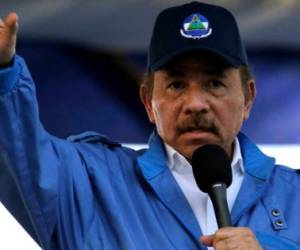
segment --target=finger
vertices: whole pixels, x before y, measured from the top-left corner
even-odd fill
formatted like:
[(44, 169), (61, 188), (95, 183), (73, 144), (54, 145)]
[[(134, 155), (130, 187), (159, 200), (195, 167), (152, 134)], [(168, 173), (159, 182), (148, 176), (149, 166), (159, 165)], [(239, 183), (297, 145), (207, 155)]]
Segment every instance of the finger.
[(234, 241), (234, 244), (230, 244), (230, 242), (228, 243), (229, 242), (225, 240), (223, 241), (215, 242), (213, 246), (215, 250), (216, 248), (217, 250), (222, 249), (222, 250), (229, 249), (245, 249), (250, 250), (247, 248), (243, 248), (240, 244), (236, 244)]
[(243, 234), (248, 232), (249, 231), (248, 228), (238, 227), (240, 228), (230, 227), (223, 227), (216, 232), (215, 236), (216, 240), (221, 240), (229, 238), (237, 235), (237, 229), (239, 233), (243, 233)]
[(237, 228), (227, 227), (228, 228), (223, 228), (218, 230), (215, 234), (212, 245), (215, 247), (226, 246), (231, 248), (228, 249), (235, 249), (235, 247), (241, 246), (245, 246), (245, 247), (241, 249), (261, 249), (261, 248), (253, 232), (249, 228), (241, 227)]
[(18, 28), (18, 15), (16, 13), (12, 12), (10, 13), (5, 17), (3, 23), (4, 21), (5, 26), (7, 26), (8, 27), (10, 32), (12, 33), (16, 33)]
[(0, 18), (0, 27), (2, 30), (5, 26), (5, 24), (2, 18)]
[(200, 240), (203, 244), (207, 246), (211, 246), (213, 245), (214, 235), (203, 235), (200, 239)]

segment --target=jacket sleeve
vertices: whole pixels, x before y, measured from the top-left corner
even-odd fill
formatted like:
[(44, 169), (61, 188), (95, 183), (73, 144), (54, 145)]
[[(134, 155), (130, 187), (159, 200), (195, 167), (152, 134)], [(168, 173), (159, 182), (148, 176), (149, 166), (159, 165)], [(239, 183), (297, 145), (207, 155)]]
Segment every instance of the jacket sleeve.
[[(0, 182), (0, 200), (5, 206), (40, 245), (44, 249), (58, 249), (54, 246), (62, 241), (72, 249), (77, 249), (82, 243), (85, 231), (88, 231), (88, 224), (93, 214), (93, 197), (85, 167), (73, 143), (49, 135), (40, 122), (34, 84), (25, 63), (21, 57), (15, 56), (12, 67), (0, 70)], [(72, 229), (73, 224), (79, 225)], [(61, 232), (59, 238), (57, 232)], [(80, 204), (84, 204), (84, 209)]]

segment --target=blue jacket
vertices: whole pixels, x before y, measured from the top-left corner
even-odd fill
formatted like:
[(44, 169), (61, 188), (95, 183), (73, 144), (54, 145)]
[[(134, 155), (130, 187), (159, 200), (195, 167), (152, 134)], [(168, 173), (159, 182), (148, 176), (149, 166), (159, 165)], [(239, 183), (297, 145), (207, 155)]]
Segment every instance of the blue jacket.
[[(149, 149), (137, 151), (124, 147), (97, 133), (89, 132), (63, 140), (48, 134), (40, 123), (34, 85), (28, 70), (20, 57), (16, 56), (11, 67), (0, 71), (0, 144), (4, 145), (5, 151), (0, 148), (0, 198), (3, 203), (31, 235), (44, 249), (83, 250), (110, 249), (114, 250), (187, 249), (207, 249), (199, 243), (201, 231), (192, 210), (166, 164), (165, 151), (160, 137), (154, 132), (150, 140)], [(274, 164), (274, 159), (266, 156), (244, 135), (240, 133), (239, 138), (246, 171), (244, 180), (231, 214), (234, 226), (250, 226), (265, 249), (300, 249), (300, 176), (298, 171)]]

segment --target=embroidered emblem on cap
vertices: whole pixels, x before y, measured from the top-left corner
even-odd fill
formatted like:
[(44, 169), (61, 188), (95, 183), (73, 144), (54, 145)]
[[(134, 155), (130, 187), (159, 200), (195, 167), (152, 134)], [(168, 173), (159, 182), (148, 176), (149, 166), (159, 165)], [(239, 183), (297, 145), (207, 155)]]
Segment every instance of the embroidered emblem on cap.
[(187, 17), (184, 21), (181, 29), (180, 30), (181, 35), (187, 38), (198, 39), (203, 38), (208, 36), (212, 33), (212, 29), (210, 26), (208, 19), (202, 15), (198, 13), (194, 13)]

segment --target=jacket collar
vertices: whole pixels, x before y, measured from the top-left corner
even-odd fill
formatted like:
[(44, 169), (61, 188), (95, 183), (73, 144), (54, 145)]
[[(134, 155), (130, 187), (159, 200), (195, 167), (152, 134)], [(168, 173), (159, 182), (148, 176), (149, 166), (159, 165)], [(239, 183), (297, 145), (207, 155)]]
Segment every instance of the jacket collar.
[(163, 143), (161, 139), (158, 135), (156, 131), (154, 131), (150, 139), (149, 145), (149, 149), (145, 151), (142, 155), (138, 157), (138, 164), (141, 171), (144, 177), (153, 190), (161, 201), (183, 226), (185, 230), (189, 233), (197, 244), (199, 244), (199, 238), (201, 234), (201, 231), (197, 221), (189, 204), (167, 165), (166, 155)]
[(239, 133), (238, 138), (240, 143), (242, 156), (244, 161), (245, 169), (246, 173), (247, 173), (253, 177), (257, 178), (261, 180), (266, 181), (269, 179), (274, 167), (275, 161), (274, 157), (269, 157), (264, 154), (249, 138), (242, 133)]
[(244, 134), (240, 133), (238, 137), (241, 147), (241, 152), (243, 157), (245, 169), (245, 176), (234, 205), (231, 212), (232, 222), (235, 226), (239, 220), (251, 207), (255, 206), (260, 199), (264, 196), (267, 191), (268, 184), (275, 164), (275, 159), (267, 156), (247, 137)]
[(147, 180), (150, 180), (161, 173), (161, 172), (165, 170), (166, 166), (166, 158), (165, 151), (163, 143), (161, 139), (157, 133), (155, 129), (154, 131), (151, 135), (149, 141), (149, 147), (142, 155), (138, 157), (138, 161), (140, 164), (141, 169), (144, 176)]

